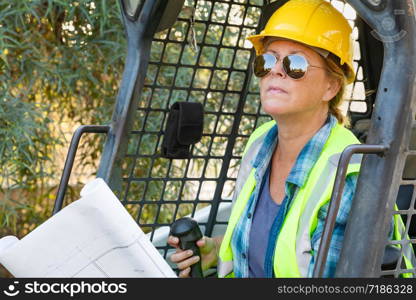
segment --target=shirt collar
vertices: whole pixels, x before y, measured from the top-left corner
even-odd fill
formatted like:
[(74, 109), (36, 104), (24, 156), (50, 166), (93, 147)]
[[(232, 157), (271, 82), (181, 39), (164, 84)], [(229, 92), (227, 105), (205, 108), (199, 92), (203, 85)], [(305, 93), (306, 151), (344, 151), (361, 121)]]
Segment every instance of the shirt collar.
[[(291, 183), (300, 187), (304, 185), (313, 166), (317, 161), (328, 138), (332, 128), (336, 125), (337, 119), (332, 114), (328, 114), (328, 118), (324, 124), (307, 143), (300, 152), (297, 159), (286, 180), (286, 183)], [(278, 136), (278, 127), (276, 123), (267, 133), (258, 153), (253, 163), (253, 167), (257, 169), (264, 168), (264, 165), (270, 163), (271, 157), (277, 144)]]
[(317, 161), (328, 138), (332, 129), (337, 123), (337, 119), (330, 113), (325, 123), (305, 145), (302, 149), (298, 156), (296, 161), (289, 174), (286, 181), (294, 184), (300, 187), (304, 185), (312, 168)]

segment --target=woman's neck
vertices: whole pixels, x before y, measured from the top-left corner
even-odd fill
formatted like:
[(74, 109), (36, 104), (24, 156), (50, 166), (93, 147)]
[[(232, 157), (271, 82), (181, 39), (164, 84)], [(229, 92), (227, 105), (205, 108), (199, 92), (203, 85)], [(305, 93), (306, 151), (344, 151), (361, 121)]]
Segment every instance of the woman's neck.
[(279, 116), (274, 118), (278, 125), (278, 145), (275, 151), (274, 159), (280, 162), (291, 163), (295, 162), (300, 152), (305, 145), (321, 127), (322, 127), (326, 120), (328, 115), (328, 110), (316, 112), (316, 111), (301, 115)]

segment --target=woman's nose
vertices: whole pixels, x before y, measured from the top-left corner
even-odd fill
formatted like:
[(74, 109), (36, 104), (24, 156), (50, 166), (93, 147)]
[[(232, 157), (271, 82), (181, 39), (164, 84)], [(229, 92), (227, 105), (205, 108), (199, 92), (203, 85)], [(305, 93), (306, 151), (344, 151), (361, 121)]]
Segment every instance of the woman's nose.
[(271, 73), (275, 75), (280, 76), (284, 78), (286, 75), (285, 71), (284, 73), (283, 65), (281, 60), (278, 60), (271, 70)]

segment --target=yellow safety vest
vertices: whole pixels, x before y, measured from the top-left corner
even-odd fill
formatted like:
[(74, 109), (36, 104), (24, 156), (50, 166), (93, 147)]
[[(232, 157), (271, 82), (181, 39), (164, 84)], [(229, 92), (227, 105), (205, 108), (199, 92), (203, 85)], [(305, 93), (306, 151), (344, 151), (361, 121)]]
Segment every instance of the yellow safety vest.
[[(311, 237), (316, 228), (318, 220), (318, 213), (321, 207), (329, 202), (333, 187), (338, 163), (341, 153), (347, 146), (360, 143), (352, 132), (337, 123), (332, 129), (319, 157), (312, 169), (304, 186), (300, 188), (288, 211), (276, 242), (273, 269), (276, 277), (306, 277), (312, 256)], [(236, 184), (233, 200), (233, 207), (225, 235), (219, 251), (218, 277), (233, 277), (233, 255), (231, 245), (231, 238), (235, 227), (249, 199), (257, 184), (254, 174), (256, 170), (252, 165), (252, 161), (256, 156), (268, 131), (276, 122), (270, 121), (260, 127), (251, 135), (244, 152)], [(362, 155), (353, 155), (347, 170), (347, 175), (359, 172)], [(403, 224), (400, 218), (395, 218), (395, 235), (403, 235)], [(413, 251), (411, 247), (403, 252), (411, 256), (404, 260), (408, 268), (414, 260)]]

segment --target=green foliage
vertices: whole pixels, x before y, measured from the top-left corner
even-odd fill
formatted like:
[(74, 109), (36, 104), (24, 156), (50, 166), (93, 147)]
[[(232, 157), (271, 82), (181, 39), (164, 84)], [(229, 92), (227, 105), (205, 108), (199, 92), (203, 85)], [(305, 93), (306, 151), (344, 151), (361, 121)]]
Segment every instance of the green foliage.
[(31, 103), (24, 102), (17, 98), (10, 95), (3, 91), (5, 96), (0, 103), (0, 188), (0, 195), (2, 195), (2, 200), (0, 204), (1, 227), (9, 226), (15, 232), (17, 232), (17, 222), (16, 217), (20, 211), (26, 210), (30, 213), (33, 213), (27, 203), (21, 200), (15, 192), (23, 189), (30, 190), (43, 179), (51, 176), (51, 171), (48, 167), (50, 159), (49, 153), (59, 141), (52, 136), (49, 128), (50, 120), (42, 117), (43, 108)]
[[(28, 229), (25, 224), (37, 224), (50, 214), (52, 202), (55, 196), (57, 181), (62, 171), (55, 162), (57, 146), (62, 145), (66, 142), (63, 134), (68, 131), (72, 133), (74, 129), (65, 127), (83, 124), (106, 124), (110, 118), (115, 97), (123, 68), (126, 44), (118, 5), (118, 1), (55, 1), (51, 0), (35, 1), (17, 0), (0, 2), (0, 152), (0, 189), (1, 202), (0, 223), (2, 233), (11, 233), (20, 236), (26, 234)], [(95, 169), (103, 140), (91, 135), (83, 138), (78, 154), (79, 160), (78, 164), (86, 168)], [(79, 197), (72, 187), (68, 192), (68, 198)]]

